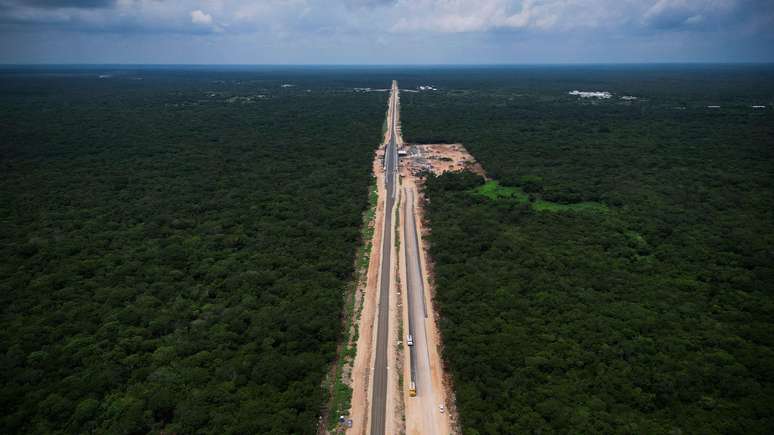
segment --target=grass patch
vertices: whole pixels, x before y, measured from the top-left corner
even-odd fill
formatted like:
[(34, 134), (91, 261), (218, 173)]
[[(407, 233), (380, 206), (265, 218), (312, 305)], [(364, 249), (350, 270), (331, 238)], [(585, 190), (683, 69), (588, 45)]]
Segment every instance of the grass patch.
[[(504, 186), (495, 180), (490, 180), (485, 183), (474, 190), (474, 193), (484, 196), (491, 200), (499, 200), (503, 199), (512, 200), (521, 203), (529, 203), (530, 199), (528, 194), (524, 192), (522, 188), (518, 187)], [(551, 212), (574, 211), (604, 213), (608, 211), (608, 207), (605, 204), (597, 202), (582, 202), (571, 204), (562, 204), (540, 199), (538, 199), (530, 204), (533, 210), (541, 212)]]
[(352, 393), (352, 389), (346, 383), (342, 382), (342, 377), (344, 365), (354, 358), (355, 347), (346, 346), (345, 350), (337, 363), (334, 387), (332, 393), (332, 402), (331, 411), (329, 415), (328, 430), (334, 430), (338, 425), (338, 417), (341, 415), (348, 415), (351, 407)]
[(394, 243), (396, 250), (400, 250), (400, 240), (398, 236), (397, 236), (399, 232), (400, 228), (400, 210), (402, 195), (397, 195), (397, 199), (395, 207), (395, 219), (394, 230), (395, 238)]
[(491, 180), (474, 190), (475, 192), (488, 198), (493, 200), (500, 199), (513, 199), (524, 204), (529, 201), (529, 197), (521, 188), (517, 187), (504, 186), (500, 185), (498, 181)]
[(357, 283), (352, 283), (354, 289), (348, 292), (349, 296), (345, 307), (345, 328), (342, 339), (343, 345), (336, 363), (335, 377), (331, 394), (330, 409), (328, 424), (328, 430), (334, 430), (338, 424), (338, 419), (339, 415), (348, 415), (351, 407), (352, 389), (344, 382), (343, 375), (345, 365), (351, 364), (354, 359), (356, 351), (356, 341), (352, 340), (351, 333), (351, 328), (357, 333), (357, 328), (352, 328), (353, 323), (353, 315), (355, 311), (355, 302), (357, 287)]
[(369, 194), (369, 205), (363, 219), (363, 225), (361, 231), (361, 238), (365, 246), (358, 252), (357, 263), (359, 270), (367, 269), (370, 259), (372, 239), (374, 232), (374, 222), (378, 197), (378, 192), (375, 179), (375, 177)]

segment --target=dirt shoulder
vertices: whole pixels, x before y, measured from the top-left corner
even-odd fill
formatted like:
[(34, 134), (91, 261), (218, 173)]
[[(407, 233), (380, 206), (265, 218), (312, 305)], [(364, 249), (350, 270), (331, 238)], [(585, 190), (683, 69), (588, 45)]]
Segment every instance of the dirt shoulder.
[(351, 372), (352, 404), (349, 417), (353, 422), (352, 428), (347, 429), (347, 434), (366, 434), (368, 429), (369, 409), (370, 398), (369, 394), (371, 378), (370, 374), (375, 336), (375, 319), (378, 289), (378, 273), (381, 260), (380, 251), (384, 215), (385, 199), (383, 176), (381, 170), (381, 158), (378, 154), (374, 162), (374, 173), (376, 177), (378, 200), (373, 222), (374, 230), (370, 243), (371, 251), (365, 280), (358, 289), (362, 309), (357, 327), (358, 331), (357, 350)]

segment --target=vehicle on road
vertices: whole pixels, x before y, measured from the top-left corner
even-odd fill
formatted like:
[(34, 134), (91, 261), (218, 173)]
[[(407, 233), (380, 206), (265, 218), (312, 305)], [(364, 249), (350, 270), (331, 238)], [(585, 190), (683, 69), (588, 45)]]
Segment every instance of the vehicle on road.
[(407, 345), (409, 346), (413, 346), (414, 344), (413, 337), (410, 333), (407, 337)]
[(409, 391), (409, 396), (412, 397), (416, 397), (417, 392), (416, 391), (416, 386), (414, 381), (410, 382)]
[(439, 407), (440, 412), (443, 414), (445, 411), (444, 405), (442, 404), (440, 404)]

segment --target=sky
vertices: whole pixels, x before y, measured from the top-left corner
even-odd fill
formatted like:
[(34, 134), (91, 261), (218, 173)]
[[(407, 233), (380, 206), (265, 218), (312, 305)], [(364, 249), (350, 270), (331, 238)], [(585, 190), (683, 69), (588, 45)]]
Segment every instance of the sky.
[(503, 64), (687, 62), (774, 62), (774, 0), (0, 0), (0, 64), (54, 63), (143, 64)]

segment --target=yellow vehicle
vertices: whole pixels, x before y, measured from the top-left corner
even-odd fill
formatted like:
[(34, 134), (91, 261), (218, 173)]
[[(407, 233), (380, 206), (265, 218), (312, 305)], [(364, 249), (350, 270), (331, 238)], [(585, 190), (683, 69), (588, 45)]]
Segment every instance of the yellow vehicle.
[(409, 391), (409, 396), (411, 397), (415, 397), (416, 395), (416, 386), (414, 381), (410, 382)]

